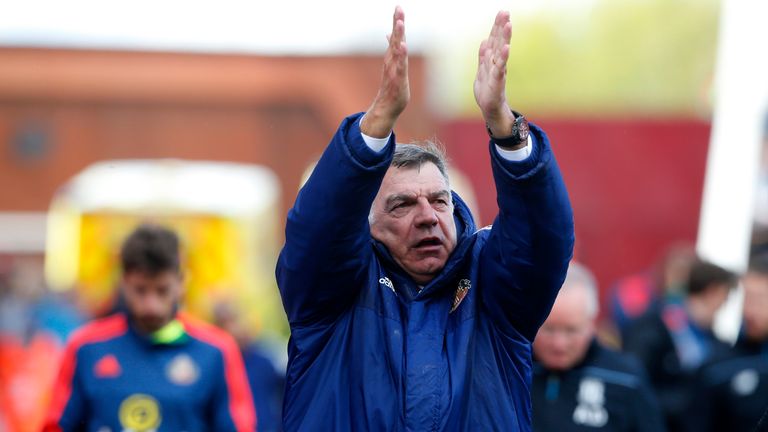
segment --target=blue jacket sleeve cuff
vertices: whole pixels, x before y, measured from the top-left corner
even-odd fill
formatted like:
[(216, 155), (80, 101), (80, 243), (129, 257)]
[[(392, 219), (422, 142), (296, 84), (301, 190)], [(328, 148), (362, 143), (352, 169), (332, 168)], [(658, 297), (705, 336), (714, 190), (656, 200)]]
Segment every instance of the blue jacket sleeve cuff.
[(360, 112), (352, 115), (346, 118), (343, 124), (346, 146), (352, 157), (364, 166), (373, 166), (389, 160), (393, 154), (396, 140), (394, 132), (390, 135), (387, 145), (379, 152), (373, 150), (366, 144), (362, 136), (359, 123), (360, 118), (364, 113)]
[(504, 158), (500, 155), (496, 149), (495, 142), (491, 138), (490, 143), (491, 158), (494, 164), (514, 180), (522, 180), (534, 176), (548, 161), (550, 157), (549, 141), (542, 129), (532, 123), (529, 123), (530, 130), (530, 134), (532, 141), (532, 153), (526, 158), (519, 161), (511, 161)]

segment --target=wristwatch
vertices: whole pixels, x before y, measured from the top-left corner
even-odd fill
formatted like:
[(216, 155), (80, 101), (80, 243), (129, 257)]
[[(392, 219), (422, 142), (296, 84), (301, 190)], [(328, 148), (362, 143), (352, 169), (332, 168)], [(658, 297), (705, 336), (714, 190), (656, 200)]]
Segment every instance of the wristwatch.
[(503, 148), (510, 148), (518, 146), (527, 142), (529, 134), (529, 127), (527, 119), (520, 113), (513, 110), (511, 110), (515, 118), (515, 119), (512, 125), (512, 132), (509, 136), (501, 137), (494, 137), (488, 124), (486, 124), (486, 129), (489, 135), (497, 145)]

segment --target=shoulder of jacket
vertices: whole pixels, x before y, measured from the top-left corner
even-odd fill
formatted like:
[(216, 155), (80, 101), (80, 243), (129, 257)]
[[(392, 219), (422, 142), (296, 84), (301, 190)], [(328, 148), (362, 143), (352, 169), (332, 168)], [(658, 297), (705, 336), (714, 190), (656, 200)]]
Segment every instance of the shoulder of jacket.
[(700, 372), (703, 383), (706, 387), (716, 386), (729, 381), (744, 371), (753, 371), (758, 374), (764, 376), (768, 375), (768, 364), (760, 354), (752, 354), (734, 353), (729, 357), (725, 357), (709, 363), (702, 367)]
[(585, 368), (585, 373), (597, 375), (609, 382), (629, 387), (637, 387), (641, 381), (645, 380), (645, 372), (640, 362), (633, 356), (605, 347), (600, 347), (599, 351), (593, 360)]
[(189, 336), (206, 344), (213, 346), (220, 350), (224, 351), (228, 353), (237, 349), (237, 345), (232, 336), (222, 329), (195, 317), (184, 313), (179, 313), (178, 318), (184, 326), (185, 330)]
[(92, 321), (79, 328), (73, 333), (68, 342), (69, 347), (76, 350), (85, 345), (109, 340), (126, 333), (128, 326), (125, 315), (119, 313)]

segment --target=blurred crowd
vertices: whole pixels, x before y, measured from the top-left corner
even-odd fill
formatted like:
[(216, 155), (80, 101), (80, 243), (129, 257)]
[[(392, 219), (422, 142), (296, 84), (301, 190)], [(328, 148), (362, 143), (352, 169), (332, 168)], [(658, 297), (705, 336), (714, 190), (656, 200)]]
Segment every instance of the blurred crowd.
[[(534, 344), (533, 418), (535, 431), (568, 430), (707, 431), (753, 431), (768, 406), (768, 248), (762, 236), (756, 234), (747, 270), (739, 274), (698, 257), (691, 245), (675, 244), (660, 252), (661, 259), (644, 271), (623, 277), (601, 290), (589, 268), (574, 261), (548, 320), (543, 325)], [(72, 291), (52, 292), (46, 287), (41, 259), (4, 257), (0, 265), (0, 431), (38, 431), (46, 411), (65, 342), (76, 328), (93, 318), (84, 311)], [(280, 431), (280, 414), (284, 381), (284, 347), (256, 339), (233, 303), (221, 302), (215, 305), (212, 322), (232, 335), (239, 346), (258, 416), (259, 430)], [(719, 337), (715, 324), (717, 313), (736, 290), (744, 294), (740, 315), (739, 331), (734, 341)], [(606, 307), (601, 312), (601, 292)]]
[(65, 340), (70, 333), (87, 319), (77, 306), (75, 298), (69, 293), (51, 293), (44, 282), (42, 260), (30, 259), (13, 259), (7, 257), (0, 261), (0, 408), (0, 431), (29, 431), (39, 427), (47, 405), (51, 387), (58, 368), (58, 363)]
[[(768, 254), (762, 245), (754, 249), (746, 272), (740, 275), (697, 257), (692, 248), (675, 245), (667, 251), (658, 266), (649, 271), (622, 278), (609, 288), (610, 307), (605, 322), (598, 325), (598, 286), (588, 268), (572, 261), (567, 278), (549, 317), (540, 330), (534, 343), (534, 431), (594, 429), (598, 430), (673, 431), (754, 431), (768, 406)], [(743, 294), (739, 332), (735, 340), (725, 340), (716, 333), (716, 317), (734, 289), (740, 286)]]

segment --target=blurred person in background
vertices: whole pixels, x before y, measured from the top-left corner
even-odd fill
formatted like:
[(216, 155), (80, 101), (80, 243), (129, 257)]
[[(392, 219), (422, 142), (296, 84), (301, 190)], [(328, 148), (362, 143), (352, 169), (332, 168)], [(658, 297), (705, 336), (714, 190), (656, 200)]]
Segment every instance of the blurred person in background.
[(693, 400), (688, 417), (687, 430), (692, 432), (725, 431), (742, 432), (753, 431), (768, 405), (768, 253), (762, 253), (751, 258), (747, 271), (741, 280), (744, 293), (742, 330), (733, 349), (726, 356), (702, 367), (697, 377)]
[(397, 145), (392, 128), (410, 100), (404, 14), (398, 6), (395, 11), (379, 91), (368, 111), (345, 118), (299, 195), (287, 218), (285, 245), (278, 260), (276, 276), (291, 329), (285, 401), (283, 407), (284, 428), (289, 431), (407, 430), (422, 431), (530, 431), (531, 342), (552, 306), (573, 251), (573, 217), (565, 187), (545, 133), (523, 117), (509, 109), (505, 93), (511, 26), (508, 12), (498, 12), (489, 37), (481, 45), (473, 94), (489, 130), (490, 143), (465, 143), (490, 154), (500, 211), (493, 226), (477, 230), (467, 206), (450, 188), (443, 154), (433, 145)]
[(78, 304), (76, 291), (70, 290), (63, 292), (52, 292), (46, 287), (45, 292), (38, 300), (35, 304), (32, 310), (32, 322), (37, 332), (44, 332), (54, 337), (59, 344), (63, 346), (70, 334), (87, 321), (87, 314), (83, 313)]
[(141, 225), (123, 243), (120, 256), (122, 270), (121, 291), (126, 311), (90, 323), (73, 334), (68, 343), (54, 389), (44, 431), (183, 431), (251, 431), (255, 429), (255, 413), (241, 358), (235, 342), (227, 333), (177, 312), (183, 289), (183, 278), (180, 265), (179, 241), (174, 231), (154, 225)]
[(685, 286), (685, 294), (682, 298), (668, 295), (658, 309), (650, 311), (633, 323), (627, 331), (623, 346), (625, 351), (634, 354), (644, 365), (664, 411), (669, 431), (682, 431), (688, 418), (686, 411), (691, 399), (693, 378), (699, 367), (728, 349), (726, 344), (718, 340), (712, 330), (716, 313), (726, 300), (731, 289), (737, 283), (735, 274), (714, 264), (697, 259), (692, 265)]
[(684, 296), (685, 286), (691, 266), (695, 260), (696, 256), (693, 246), (685, 243), (670, 245), (655, 265), (650, 270), (624, 277), (614, 283), (609, 292), (611, 312), (611, 318), (616, 327), (619, 339), (623, 340), (626, 336), (626, 332), (633, 322), (650, 311), (658, 310), (665, 297), (680, 298)]
[(72, 292), (64, 293), (51, 292), (45, 284), (42, 259), (34, 257), (10, 257), (0, 256), (0, 419), (0, 430), (19, 431), (39, 430), (45, 411), (45, 406), (50, 397), (51, 383), (59, 370), (55, 360), (59, 357), (68, 334), (85, 321), (71, 296)]
[(7, 265), (0, 265), (0, 302), (0, 335), (11, 338), (24, 344), (28, 343), (37, 336), (44, 334), (53, 337), (59, 343), (63, 345), (68, 335), (85, 321), (84, 315), (77, 306), (73, 291), (63, 292), (52, 292), (46, 284), (42, 262), (31, 259), (9, 259)]
[(10, 338), (20, 341), (26, 341), (29, 337), (31, 331), (30, 326), (32, 319), (31, 305), (28, 297), (14, 281), (14, 268), (11, 264), (12, 261), (10, 259), (0, 261), (0, 335), (3, 339)]
[(241, 352), (256, 411), (258, 415), (259, 432), (274, 432), (281, 431), (281, 409), (285, 380), (284, 365), (279, 371), (276, 366), (275, 357), (265, 345), (253, 337), (244, 324), (234, 304), (228, 301), (220, 301), (214, 307), (214, 323), (234, 337), (238, 344)]
[(533, 344), (534, 360), (532, 396), (533, 404), (533, 430), (538, 432), (593, 431), (613, 431), (658, 432), (665, 430), (662, 414), (642, 367), (636, 359), (605, 347), (595, 338), (595, 322), (598, 312), (598, 292), (595, 278), (587, 268), (571, 261), (566, 278), (549, 316), (540, 329)]

